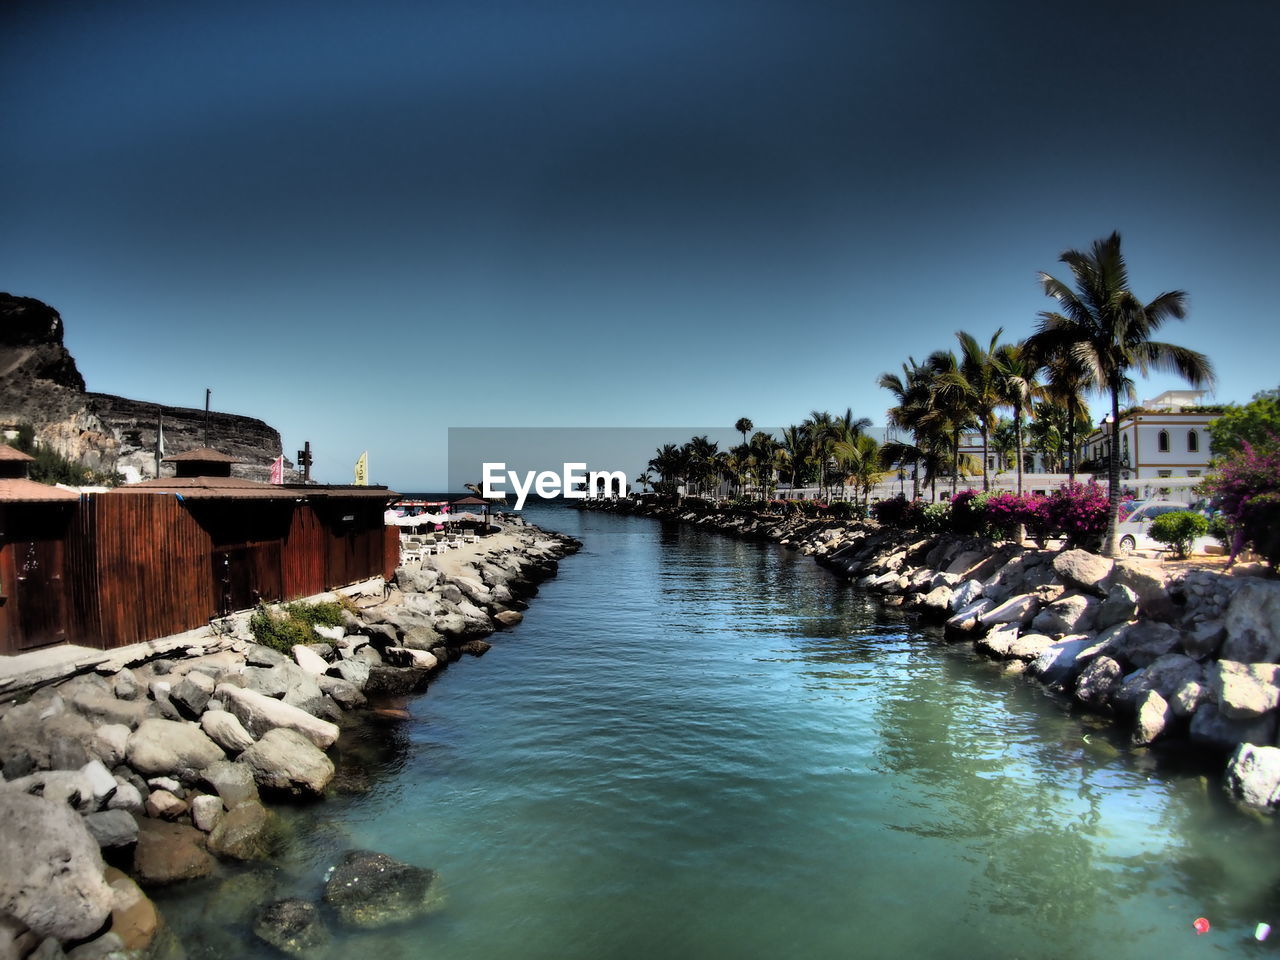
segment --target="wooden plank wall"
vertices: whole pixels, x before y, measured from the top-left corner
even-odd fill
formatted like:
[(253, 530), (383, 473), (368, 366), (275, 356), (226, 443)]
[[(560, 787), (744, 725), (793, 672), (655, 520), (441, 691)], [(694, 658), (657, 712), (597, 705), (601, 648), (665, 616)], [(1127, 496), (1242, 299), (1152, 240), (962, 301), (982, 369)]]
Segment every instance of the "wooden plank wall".
[(97, 599), (101, 646), (110, 648), (149, 640), (203, 626), (217, 613), (210, 537), (174, 495), (95, 496), (94, 549), (97, 566)]
[[(382, 504), (294, 504), (291, 516), (259, 514), (260, 508), (233, 501), (201, 504), (195, 515), (173, 494), (86, 495), (73, 510), (65, 536), (66, 575), (57, 588), (66, 600), (69, 642), (109, 649), (198, 628), (219, 614), (223, 588), (213, 563), (219, 552), (236, 551), (237, 578), (244, 579), (267, 601), (294, 599), (375, 576), (390, 575), (398, 562), (398, 531), (382, 524)], [(16, 652), (16, 626), (8, 610), (0, 608), (4, 622), (0, 635), (7, 652)], [(13, 578), (13, 552), (0, 542), (0, 576)], [(258, 534), (230, 545), (227, 537)], [(341, 516), (355, 514), (355, 522), (342, 522)]]

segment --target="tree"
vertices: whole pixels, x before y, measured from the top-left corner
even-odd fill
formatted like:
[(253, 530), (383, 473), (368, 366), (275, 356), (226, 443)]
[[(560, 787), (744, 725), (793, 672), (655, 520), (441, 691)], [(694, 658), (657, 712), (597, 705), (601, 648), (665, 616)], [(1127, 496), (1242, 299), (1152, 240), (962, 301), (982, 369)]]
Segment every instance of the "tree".
[(648, 464), (649, 469), (653, 470), (662, 478), (656, 487), (660, 492), (670, 496), (679, 496), (679, 486), (683, 479), (686, 466), (686, 459), (682, 449), (672, 444), (667, 444), (659, 449)]
[(829, 412), (813, 410), (801, 426), (805, 428), (810, 444), (810, 453), (818, 469), (818, 493), (820, 498), (825, 498), (827, 470), (832, 460), (832, 447), (837, 438), (835, 419)]
[(766, 432), (758, 431), (750, 437), (749, 445), (761, 501), (766, 499), (774, 478), (776, 452), (781, 448), (778, 441)]
[(733, 428), (743, 435), (743, 444), (747, 445), (747, 434), (751, 432), (754, 428), (754, 423), (748, 418), (744, 417), (737, 420)]
[(985, 347), (970, 334), (964, 331), (957, 331), (956, 336), (962, 349), (956, 368), (946, 373), (939, 381), (939, 390), (953, 394), (961, 398), (980, 434), (982, 445), (982, 462), (983, 490), (989, 490), (988, 456), (989, 434), (995, 425), (996, 409), (1004, 403), (1000, 370), (997, 360), (999, 338), (1004, 329), (998, 328)]
[(1255, 394), (1249, 403), (1242, 405), (1230, 404), (1220, 416), (1209, 422), (1210, 449), (1216, 458), (1242, 449), (1246, 442), (1257, 448), (1275, 443), (1280, 436), (1280, 390), (1267, 390)]
[(1150, 369), (1177, 372), (1194, 387), (1214, 382), (1211, 361), (1198, 351), (1150, 339), (1168, 318), (1185, 318), (1187, 294), (1181, 291), (1164, 292), (1145, 304), (1129, 290), (1129, 279), (1118, 232), (1094, 242), (1089, 253), (1067, 249), (1059, 258), (1072, 272), (1076, 289), (1044, 272), (1040, 277), (1045, 294), (1057, 301), (1062, 312), (1041, 312), (1037, 330), (1028, 341), (1034, 355), (1043, 357), (1065, 355), (1088, 372), (1091, 383), (1111, 396), (1110, 453), (1108, 460), (1108, 497), (1111, 506), (1104, 552), (1116, 556), (1116, 527), (1120, 493), (1119, 458), (1120, 396), (1134, 394), (1130, 372), (1135, 369), (1145, 376)]
[(929, 374), (929, 395), (928, 408), (920, 419), (923, 427), (939, 436), (945, 435), (950, 439), (949, 462), (952, 472), (952, 498), (957, 494), (961, 462), (959, 447), (961, 433), (975, 424), (973, 413), (963, 390), (955, 388), (962, 380), (957, 359), (952, 351), (940, 350), (930, 354), (926, 361)]
[(634, 482), (642, 487), (642, 492), (647, 492), (649, 488), (653, 483), (654, 479), (650, 473), (646, 470), (636, 477)]
[(991, 433), (990, 444), (995, 456), (998, 468), (1002, 471), (1012, 466), (1017, 450), (1017, 443), (1014, 424), (1012, 420), (1005, 417), (1000, 417)]
[(794, 491), (798, 475), (805, 469), (809, 444), (808, 439), (803, 428), (794, 424), (782, 429), (781, 450), (781, 458), (785, 466), (789, 471), (789, 481), (790, 489)]
[(860, 494), (869, 508), (870, 493), (882, 475), (881, 446), (873, 437), (859, 433), (849, 438), (837, 441), (834, 446), (835, 459), (842, 469), (842, 476), (855, 486), (855, 500)]
[(1021, 496), (1023, 489), (1024, 457), (1023, 428), (1024, 418), (1033, 415), (1033, 402), (1044, 393), (1037, 379), (1041, 366), (1031, 351), (1025, 349), (1020, 345), (1004, 345), (997, 350), (994, 359), (998, 380), (998, 392), (1004, 403), (1013, 413), (1012, 423), (1016, 452), (1017, 493)]

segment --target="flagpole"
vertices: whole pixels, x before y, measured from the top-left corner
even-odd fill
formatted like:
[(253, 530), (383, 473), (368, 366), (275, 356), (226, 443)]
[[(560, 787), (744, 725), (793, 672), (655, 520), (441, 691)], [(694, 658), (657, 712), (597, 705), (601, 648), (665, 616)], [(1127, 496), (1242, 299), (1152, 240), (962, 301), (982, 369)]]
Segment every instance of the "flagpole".
[(163, 407), (157, 407), (157, 434), (155, 454), (155, 475), (158, 479), (161, 474), (161, 463), (163, 456)]

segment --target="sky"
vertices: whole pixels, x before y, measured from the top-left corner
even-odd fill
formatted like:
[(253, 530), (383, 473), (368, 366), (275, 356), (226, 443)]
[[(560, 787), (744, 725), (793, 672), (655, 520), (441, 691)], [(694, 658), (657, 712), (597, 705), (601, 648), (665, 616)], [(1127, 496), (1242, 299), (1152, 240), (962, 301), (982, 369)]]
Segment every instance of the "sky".
[[(0, 159), (0, 290), (44, 300), (58, 310), (88, 388), (172, 406), (201, 407), (210, 387), (214, 409), (260, 417), (281, 431), (288, 455), (310, 440), (318, 479), (349, 483), (354, 460), (368, 449), (370, 480), (407, 490), (436, 489), (446, 481), (448, 427), (587, 427), (799, 422), (814, 408), (883, 419), (892, 398), (874, 385), (878, 374), (955, 343), (956, 330), (1020, 340), (1051, 305), (1036, 282), (1040, 271), (1067, 276), (1060, 254), (1120, 231), (1135, 294), (1187, 290), (1191, 313), (1159, 335), (1209, 354), (1219, 374), (1215, 400), (1236, 403), (1277, 384), (1274, 279), (1280, 251), (1278, 4), (1265, 0), (1194, 3), (794, 0), (343, 2), (66, 2), (0, 6), (0, 104), (7, 137)], [(1144, 398), (1180, 384), (1160, 376), (1138, 386)]]

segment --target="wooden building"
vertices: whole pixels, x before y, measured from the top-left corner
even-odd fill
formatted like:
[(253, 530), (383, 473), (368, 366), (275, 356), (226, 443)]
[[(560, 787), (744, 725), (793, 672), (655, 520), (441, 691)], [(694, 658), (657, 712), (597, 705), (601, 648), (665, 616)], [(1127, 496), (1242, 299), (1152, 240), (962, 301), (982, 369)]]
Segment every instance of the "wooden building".
[[(42, 591), (50, 597), (58, 593), (68, 613), (62, 633), (33, 632), (0, 619), (0, 654), (63, 641), (110, 648), (193, 629), (218, 616), (265, 602), (293, 599), (379, 575), (390, 576), (398, 556), (398, 534), (383, 522), (384, 506), (399, 495), (383, 487), (279, 486), (229, 476), (233, 458), (202, 449), (171, 457), (178, 474), (81, 497), (71, 492), (61, 536), (66, 575), (60, 584), (47, 583)], [(45, 532), (57, 533), (48, 517)]]

